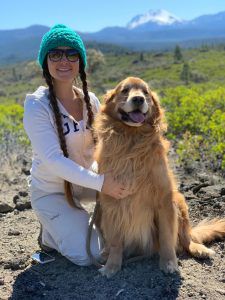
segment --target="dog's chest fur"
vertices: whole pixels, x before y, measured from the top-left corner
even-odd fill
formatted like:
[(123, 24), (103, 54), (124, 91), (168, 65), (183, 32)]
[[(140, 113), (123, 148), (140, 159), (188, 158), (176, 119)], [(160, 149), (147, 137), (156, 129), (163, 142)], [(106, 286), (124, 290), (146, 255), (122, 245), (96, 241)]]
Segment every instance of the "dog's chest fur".
[(141, 255), (142, 254), (146, 253), (150, 254), (154, 252), (153, 246), (156, 243), (157, 229), (154, 218), (156, 217), (153, 210), (151, 210), (150, 205), (145, 205), (148, 203), (141, 203), (143, 199), (143, 194), (128, 197), (125, 199), (120, 200), (110, 199), (110, 197), (104, 197), (103, 201), (101, 202), (102, 206), (102, 220), (104, 224), (105, 220), (111, 227), (112, 231), (114, 226), (117, 233), (119, 239), (122, 239), (125, 249), (130, 249), (134, 248), (139, 250)]

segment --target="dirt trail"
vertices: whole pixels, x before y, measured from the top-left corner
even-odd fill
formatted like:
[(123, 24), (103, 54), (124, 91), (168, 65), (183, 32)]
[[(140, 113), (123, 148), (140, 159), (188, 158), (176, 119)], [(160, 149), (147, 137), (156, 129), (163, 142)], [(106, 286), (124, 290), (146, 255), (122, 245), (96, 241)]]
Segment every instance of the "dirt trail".
[[(39, 224), (30, 206), (29, 193), (27, 189), (26, 176), (29, 172), (30, 165), (25, 158), (21, 157), (14, 166), (14, 170), (3, 169), (0, 174), (0, 224), (1, 228), (0, 235), (0, 299), (26, 300), (31, 299), (135, 299), (214, 299), (219, 300), (225, 299), (225, 260), (224, 241), (218, 241), (209, 246), (217, 253), (213, 259), (199, 260), (191, 258), (184, 254), (179, 257), (179, 264), (180, 274), (166, 275), (159, 271), (158, 264), (158, 256), (124, 266), (121, 272), (109, 280), (101, 276), (94, 266), (88, 267), (79, 267), (73, 264), (58, 254), (55, 254), (56, 261), (45, 265), (33, 265), (29, 256), (38, 249), (37, 238), (39, 231)], [(180, 169), (176, 169), (180, 180), (180, 189), (185, 195), (190, 207), (190, 216), (194, 224), (207, 217), (211, 218), (217, 216), (225, 217), (225, 180), (215, 174), (211, 174), (193, 169), (191, 174), (186, 174)], [(87, 209), (92, 210), (94, 205), (90, 204)]]

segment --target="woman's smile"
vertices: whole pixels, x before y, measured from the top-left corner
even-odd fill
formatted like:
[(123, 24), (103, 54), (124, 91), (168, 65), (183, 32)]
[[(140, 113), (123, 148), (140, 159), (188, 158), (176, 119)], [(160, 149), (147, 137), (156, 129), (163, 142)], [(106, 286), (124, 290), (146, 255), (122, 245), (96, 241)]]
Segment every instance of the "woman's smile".
[(58, 68), (55, 70), (62, 72), (67, 72), (73, 70), (70, 68)]

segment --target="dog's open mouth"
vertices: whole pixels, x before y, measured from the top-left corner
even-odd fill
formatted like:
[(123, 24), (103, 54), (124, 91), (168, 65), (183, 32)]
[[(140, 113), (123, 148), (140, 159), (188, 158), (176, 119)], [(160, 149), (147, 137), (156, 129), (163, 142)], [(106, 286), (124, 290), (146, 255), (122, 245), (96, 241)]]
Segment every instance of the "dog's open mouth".
[(121, 114), (122, 121), (127, 122), (139, 123), (143, 123), (145, 120), (146, 113), (143, 113), (139, 110), (135, 110), (131, 112), (126, 112), (121, 109), (119, 109), (119, 113)]

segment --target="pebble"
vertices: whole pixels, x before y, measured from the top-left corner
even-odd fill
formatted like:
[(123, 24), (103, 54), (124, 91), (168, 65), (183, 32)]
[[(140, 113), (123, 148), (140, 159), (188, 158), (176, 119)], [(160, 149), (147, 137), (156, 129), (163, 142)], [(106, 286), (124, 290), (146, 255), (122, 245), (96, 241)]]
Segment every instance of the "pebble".
[(24, 258), (17, 258), (19, 259), (14, 259), (4, 263), (4, 269), (10, 269), (14, 271), (16, 270), (20, 270), (25, 269), (29, 262), (28, 263), (28, 259)]
[(22, 159), (22, 163), (25, 167), (28, 163), (28, 160), (24, 158)]
[(223, 289), (216, 289), (216, 291), (222, 295), (225, 295), (225, 290)]
[(23, 173), (28, 176), (29, 174), (30, 176), (30, 170), (25, 168), (22, 168), (22, 173)]
[(220, 193), (221, 195), (225, 195), (225, 188), (222, 188)]
[(0, 278), (0, 285), (4, 285), (5, 283), (3, 278)]
[(28, 196), (28, 192), (26, 191), (19, 191), (19, 196), (23, 197), (27, 197)]
[(18, 254), (22, 254), (26, 252), (25, 251), (24, 249), (20, 249), (19, 251), (18, 249)]
[(31, 204), (29, 200), (27, 199), (22, 199), (19, 197), (26, 198), (28, 196), (28, 192), (26, 191), (19, 191), (19, 193), (13, 197), (13, 201), (16, 206), (15, 208), (19, 211), (22, 211), (26, 209), (30, 209), (31, 208)]
[(199, 294), (200, 295), (202, 299), (206, 299), (206, 294), (205, 296), (204, 292), (200, 291)]
[(21, 200), (17, 202), (16, 205), (16, 209), (20, 211), (22, 211), (26, 209), (30, 209), (31, 207), (31, 202), (29, 201), (23, 201)]
[(213, 206), (214, 210), (215, 208), (220, 209), (222, 207), (220, 203), (218, 203), (218, 202), (214, 204)]
[(14, 209), (14, 207), (13, 207), (7, 203), (0, 201), (0, 213), (5, 213), (12, 212)]
[(13, 198), (13, 203), (16, 204), (20, 198), (19, 195), (15, 195)]
[(116, 294), (115, 296), (117, 297), (118, 296), (124, 291), (124, 289), (120, 289)]
[(46, 285), (44, 282), (40, 281), (39, 282), (42, 287), (45, 287)]
[(13, 178), (10, 182), (11, 184), (15, 185), (19, 183), (19, 180), (17, 178)]
[(17, 230), (10, 229), (8, 232), (8, 235), (11, 236), (16, 236), (20, 235), (20, 232)]
[(204, 205), (200, 205), (199, 208), (200, 211), (204, 210)]

